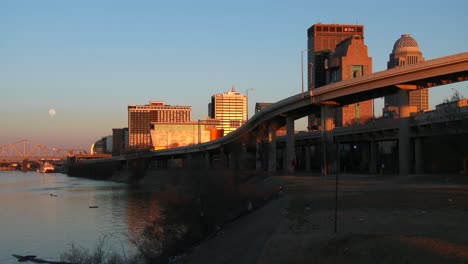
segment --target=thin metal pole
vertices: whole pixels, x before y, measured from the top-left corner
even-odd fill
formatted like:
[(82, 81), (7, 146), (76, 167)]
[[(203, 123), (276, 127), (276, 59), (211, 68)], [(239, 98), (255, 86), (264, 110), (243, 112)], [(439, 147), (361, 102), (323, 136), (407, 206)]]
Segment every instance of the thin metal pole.
[(337, 142), (336, 153), (337, 153), (336, 156), (336, 168), (335, 187), (335, 215), (334, 232), (337, 233), (337, 223), (338, 201), (338, 176), (340, 168), (340, 163), (339, 146), (339, 142)]
[(303, 71), (304, 73), (303, 66), (303, 57), (304, 51), (309, 51), (307, 48), (306, 50), (302, 50), (301, 53), (301, 72), (302, 88), (302, 98), (304, 98), (304, 75)]
[(304, 98), (304, 80), (303, 65), (303, 51), (301, 51), (301, 72), (302, 88), (302, 98)]

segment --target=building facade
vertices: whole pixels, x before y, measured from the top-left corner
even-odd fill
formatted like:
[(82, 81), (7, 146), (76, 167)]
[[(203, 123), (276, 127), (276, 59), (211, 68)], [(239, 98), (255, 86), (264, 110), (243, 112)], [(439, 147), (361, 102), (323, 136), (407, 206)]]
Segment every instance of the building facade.
[(155, 150), (167, 149), (171, 148), (178, 147), (193, 145), (207, 142), (211, 140), (211, 129), (207, 126), (198, 122), (186, 122), (182, 123), (153, 123), (154, 127), (151, 131), (151, 135), (153, 144)]
[[(308, 61), (307, 69), (308, 75), (308, 91), (325, 85), (329, 83), (327, 77), (328, 59), (334, 52), (338, 44), (339, 44), (344, 40), (354, 35), (363, 36), (364, 34), (364, 25), (338, 24), (323, 24), (319, 23), (311, 26), (307, 31), (308, 41), (307, 39)], [(308, 130), (316, 130), (320, 125), (320, 121), (316, 116), (312, 115), (308, 117)]]
[(220, 94), (216, 94), (211, 97), (211, 101), (208, 106), (208, 115), (210, 118), (218, 120), (218, 124), (215, 128), (224, 130), (223, 135), (225, 135), (235, 130), (241, 126), (246, 122), (247, 118), (247, 96), (236, 92), (234, 85), (230, 92)]
[[(394, 44), (392, 52), (389, 56), (389, 60), (387, 63), (387, 69), (423, 62), (425, 60), (419, 48), (417, 41), (408, 34), (403, 34)], [(410, 111), (411, 113), (429, 110), (429, 89), (418, 89), (420, 90), (409, 91), (409, 97)], [(397, 95), (391, 95), (389, 96), (385, 96), (383, 113), (384, 117), (391, 117), (398, 116), (398, 109), (399, 104)]]
[(327, 59), (335, 50), (336, 46), (344, 40), (352, 36), (357, 35), (364, 36), (364, 25), (336, 24), (315, 24), (309, 28), (307, 32), (308, 38), (308, 45), (307, 43), (308, 51), (308, 90), (309, 90), (323, 86), (327, 84), (326, 75), (326, 70), (327, 66), (326, 63)]
[(177, 123), (190, 122), (191, 118), (191, 106), (177, 106), (165, 105), (164, 102), (154, 101), (150, 101), (148, 105), (128, 105), (128, 119), (129, 149), (153, 149), (153, 144), (151, 138), (151, 130), (153, 126), (152, 123)]
[[(372, 58), (368, 56), (368, 49), (364, 42), (364, 37), (361, 35), (354, 35), (342, 41), (336, 46), (335, 50), (328, 58), (328, 65), (326, 71), (326, 84), (355, 78), (372, 73)], [(335, 126), (342, 127), (354, 124), (364, 123), (373, 117), (373, 100), (368, 100), (336, 108), (335, 121)]]
[(112, 155), (115, 156), (123, 155), (128, 148), (128, 128), (114, 128), (113, 131), (112, 143), (113, 147)]

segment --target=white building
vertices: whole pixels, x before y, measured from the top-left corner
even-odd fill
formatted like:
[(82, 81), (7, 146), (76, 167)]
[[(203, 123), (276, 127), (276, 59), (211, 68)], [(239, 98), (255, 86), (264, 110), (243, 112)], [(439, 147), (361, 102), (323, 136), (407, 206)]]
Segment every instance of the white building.
[(209, 117), (214, 119), (219, 120), (219, 125), (216, 126), (217, 129), (223, 129), (224, 131), (223, 136), (235, 130), (241, 126), (246, 122), (247, 118), (247, 96), (236, 92), (234, 85), (230, 92), (220, 94), (216, 94), (211, 97), (211, 102), (208, 106), (208, 113)]

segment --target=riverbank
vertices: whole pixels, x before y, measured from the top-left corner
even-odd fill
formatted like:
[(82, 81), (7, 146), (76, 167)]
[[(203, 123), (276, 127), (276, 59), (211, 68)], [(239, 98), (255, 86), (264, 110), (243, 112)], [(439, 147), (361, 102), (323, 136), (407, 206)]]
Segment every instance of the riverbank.
[(335, 177), (299, 175), (294, 176), (274, 176), (266, 179), (266, 183), (274, 185), (279, 184), (284, 186), (284, 195), (250, 214), (225, 226), (217, 236), (205, 241), (181, 261), (185, 263), (352, 263), (464, 263), (468, 261), (468, 187), (465, 176), (450, 176), (438, 175), (401, 177), (397, 176), (339, 175), (338, 191), (337, 230), (335, 234)]

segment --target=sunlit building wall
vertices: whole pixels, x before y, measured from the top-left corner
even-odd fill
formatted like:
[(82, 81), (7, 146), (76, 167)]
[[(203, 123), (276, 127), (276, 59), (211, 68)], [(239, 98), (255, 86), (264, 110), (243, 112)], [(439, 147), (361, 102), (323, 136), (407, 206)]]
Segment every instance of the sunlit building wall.
[[(329, 57), (335, 50), (336, 46), (344, 40), (354, 35), (364, 36), (364, 25), (340, 24), (323, 24), (319, 23), (311, 26), (307, 31), (308, 40), (307, 47), (307, 70), (308, 90), (310, 90), (323, 86), (327, 84), (327, 62)], [(319, 120), (314, 116), (312, 114), (308, 119), (308, 130), (315, 130), (320, 124)]]
[(210, 127), (207, 126), (198, 122), (187, 122), (183, 123), (153, 123), (154, 127), (151, 131), (151, 136), (153, 144), (154, 149), (157, 150), (193, 145), (210, 141), (211, 131)]
[(246, 95), (241, 94), (237, 92), (233, 86), (231, 90), (232, 91), (220, 94), (216, 94), (211, 97), (211, 102), (208, 106), (208, 113), (209, 117), (214, 119), (219, 120), (218, 124), (215, 128), (224, 130), (223, 135), (225, 135), (235, 130), (241, 126), (246, 122), (247, 118), (247, 99)]
[(326, 65), (325, 63), (329, 55), (335, 51), (336, 46), (344, 40), (354, 35), (364, 36), (364, 25), (338, 24), (315, 24), (309, 28), (307, 32), (308, 36), (308, 68), (307, 66), (309, 90), (323, 86), (327, 84), (326, 77)]
[[(328, 59), (326, 84), (355, 78), (372, 73), (372, 58), (368, 56), (368, 49), (364, 42), (364, 37), (361, 35), (354, 35), (339, 43), (334, 51)], [(359, 102), (336, 108), (335, 120), (334, 121), (336, 126), (341, 127), (365, 122), (373, 117), (373, 100), (368, 100)]]
[(128, 105), (128, 118), (129, 140), (129, 149), (153, 149), (153, 144), (151, 138), (152, 123), (174, 123), (189, 122), (191, 119), (191, 106), (177, 106), (165, 105), (164, 102), (150, 101), (149, 105)]

